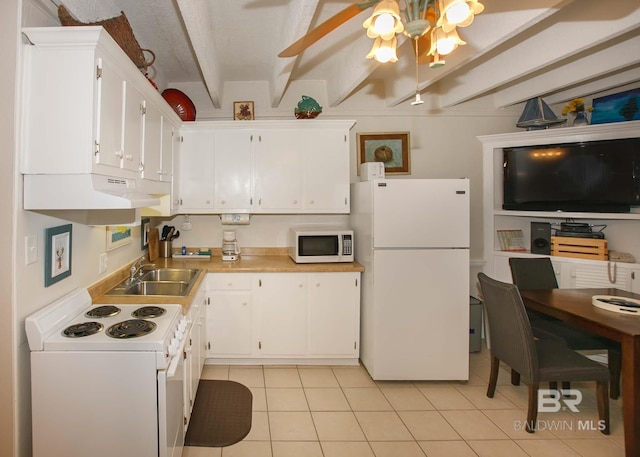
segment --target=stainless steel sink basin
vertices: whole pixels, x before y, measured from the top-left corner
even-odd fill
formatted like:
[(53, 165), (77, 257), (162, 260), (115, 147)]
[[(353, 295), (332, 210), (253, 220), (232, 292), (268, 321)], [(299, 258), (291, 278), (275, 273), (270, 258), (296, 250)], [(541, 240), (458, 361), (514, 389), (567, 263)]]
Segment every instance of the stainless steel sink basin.
[(129, 295), (161, 295), (184, 296), (188, 294), (189, 284), (188, 282), (176, 281), (140, 281), (132, 284), (127, 288), (124, 294)]
[(179, 281), (188, 282), (198, 275), (200, 271), (199, 269), (188, 269), (166, 268), (156, 269), (144, 273), (141, 278), (142, 281)]
[(185, 296), (189, 294), (201, 270), (197, 269), (159, 268), (144, 272), (141, 276), (132, 281), (128, 278), (107, 292), (106, 295), (134, 296)]

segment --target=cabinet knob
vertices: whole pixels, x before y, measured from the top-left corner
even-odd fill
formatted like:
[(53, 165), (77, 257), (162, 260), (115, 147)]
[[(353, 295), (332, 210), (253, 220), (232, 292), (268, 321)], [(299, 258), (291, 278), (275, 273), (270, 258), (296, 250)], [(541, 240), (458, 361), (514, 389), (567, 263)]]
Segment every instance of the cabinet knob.
[(123, 151), (116, 151), (115, 153), (116, 157), (120, 158), (121, 160), (124, 156), (124, 155)]
[(234, 284), (231, 282), (229, 282), (228, 285), (230, 287)]
[(126, 160), (131, 161), (133, 160), (133, 156), (130, 154), (128, 154), (125, 156)]
[(226, 203), (225, 200), (221, 200), (221, 204), (224, 205)]
[(318, 281), (315, 283), (316, 287), (319, 287), (320, 286), (320, 282)]
[(299, 283), (299, 288), (301, 288), (305, 285), (303, 283)]
[(294, 199), (293, 204), (297, 204), (298, 202), (299, 201), (295, 200)]
[(314, 200), (310, 200), (309, 204), (310, 202), (310, 204), (314, 204)]
[(242, 303), (242, 306), (247, 306), (248, 303), (246, 301)]

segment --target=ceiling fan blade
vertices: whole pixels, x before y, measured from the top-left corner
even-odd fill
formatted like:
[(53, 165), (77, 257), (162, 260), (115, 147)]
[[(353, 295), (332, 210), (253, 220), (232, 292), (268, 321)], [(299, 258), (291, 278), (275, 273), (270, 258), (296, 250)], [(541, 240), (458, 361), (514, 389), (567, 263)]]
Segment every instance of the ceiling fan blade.
[(287, 48), (278, 54), (278, 57), (292, 57), (297, 55), (350, 19), (354, 17), (377, 2), (365, 1), (352, 4), (327, 20), (295, 42)]

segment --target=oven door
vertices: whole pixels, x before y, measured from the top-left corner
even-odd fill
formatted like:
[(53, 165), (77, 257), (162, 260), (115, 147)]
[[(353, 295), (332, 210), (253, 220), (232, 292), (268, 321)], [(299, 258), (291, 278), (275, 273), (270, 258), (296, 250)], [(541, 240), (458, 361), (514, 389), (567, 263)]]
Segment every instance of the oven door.
[(173, 358), (166, 371), (158, 371), (158, 396), (159, 422), (158, 426), (159, 432), (159, 457), (178, 457), (182, 454), (185, 433), (184, 426), (184, 361), (183, 354), (185, 341), (183, 340), (179, 350)]

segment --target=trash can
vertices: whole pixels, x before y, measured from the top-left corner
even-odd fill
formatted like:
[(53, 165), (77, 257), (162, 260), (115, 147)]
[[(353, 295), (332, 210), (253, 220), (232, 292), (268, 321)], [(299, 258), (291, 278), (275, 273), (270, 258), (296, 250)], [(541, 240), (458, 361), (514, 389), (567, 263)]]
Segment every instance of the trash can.
[(470, 321), (469, 340), (469, 352), (477, 352), (481, 351), (482, 339), (481, 341), (482, 333), (483, 315), (482, 302), (478, 299), (470, 295), (470, 316), (469, 323)]

